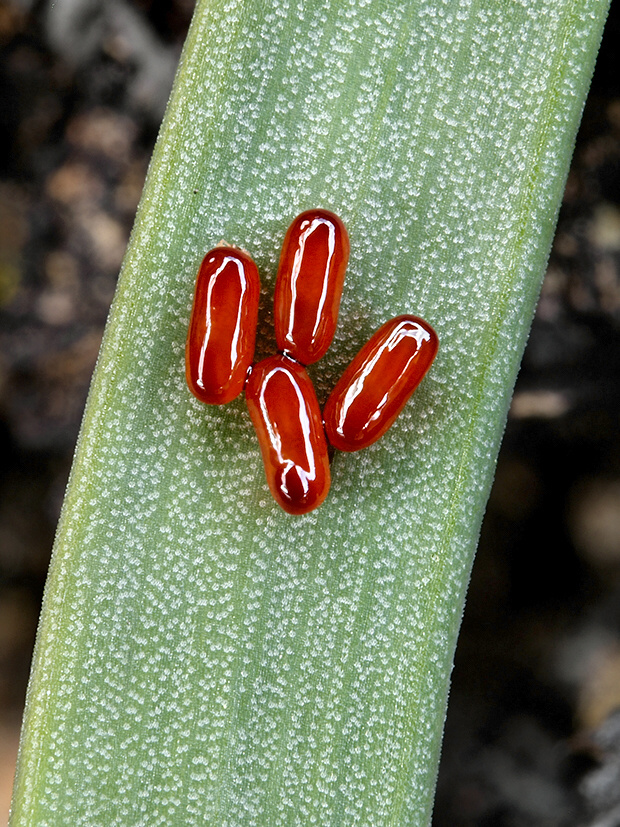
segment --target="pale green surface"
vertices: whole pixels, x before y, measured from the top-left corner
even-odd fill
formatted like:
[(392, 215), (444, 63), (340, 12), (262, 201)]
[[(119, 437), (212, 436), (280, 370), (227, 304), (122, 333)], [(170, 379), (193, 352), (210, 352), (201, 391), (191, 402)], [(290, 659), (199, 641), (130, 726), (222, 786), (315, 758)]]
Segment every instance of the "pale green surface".
[[(507, 408), (545, 263), (573, 141), (607, 6), (596, 0), (393, 0), (316, 0), (305, 2), (200, 2), (134, 230), (91, 396), (51, 569), (29, 696), (12, 826), (153, 825), (425, 825), (429, 820), (450, 667), (470, 567)], [(350, 229), (351, 259), (336, 342), (313, 373), (323, 397), (355, 350), (385, 318), (412, 311), (430, 320), (442, 341), (437, 361), (402, 417), (383, 441), (357, 455), (336, 455), (330, 497), (318, 511), (301, 518), (286, 516), (270, 499), (244, 401), (209, 409), (191, 398), (184, 384), (183, 351), (195, 272), (203, 252), (221, 238), (249, 249), (259, 265), (265, 292), (262, 350), (269, 350), (269, 303), (280, 244), (291, 218), (312, 205), (337, 210)]]

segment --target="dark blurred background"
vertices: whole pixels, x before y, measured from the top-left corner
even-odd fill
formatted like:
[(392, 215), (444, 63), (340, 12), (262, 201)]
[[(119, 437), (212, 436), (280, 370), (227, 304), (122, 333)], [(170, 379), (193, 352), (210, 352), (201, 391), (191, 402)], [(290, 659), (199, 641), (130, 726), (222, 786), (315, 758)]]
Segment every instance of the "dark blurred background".
[[(615, 0), (578, 139), (544, 287), (513, 402), (475, 567), (456, 659), (434, 822), (435, 827), (620, 827), (620, 427), (620, 74), (617, 60), (620, 18)], [(0, 0), (0, 826), (5, 825), (30, 657), (53, 538), (88, 386), (146, 169), (193, 7), (193, 0), (94, 0)]]

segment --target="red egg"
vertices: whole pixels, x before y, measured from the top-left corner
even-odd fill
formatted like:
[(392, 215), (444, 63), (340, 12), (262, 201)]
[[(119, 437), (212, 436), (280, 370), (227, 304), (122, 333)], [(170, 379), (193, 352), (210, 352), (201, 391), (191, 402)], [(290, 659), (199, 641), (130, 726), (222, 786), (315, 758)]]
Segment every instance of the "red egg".
[(236, 248), (221, 246), (213, 249), (205, 255), (198, 273), (186, 345), (186, 377), (189, 388), (200, 401), (210, 404), (224, 404), (236, 398), (243, 390), (248, 369), (254, 356), (260, 286), (257, 267), (249, 255)]
[(328, 493), (331, 481), (327, 445), (324, 433), (320, 409), (312, 383), (304, 367), (284, 355), (275, 355), (260, 362), (253, 367), (246, 386), (246, 401), (261, 449), (267, 482), (274, 498), (286, 512), (298, 515), (307, 513), (320, 505)]
[(349, 256), (349, 242), (346, 229), (340, 218), (327, 210), (313, 209), (302, 213), (293, 221), (286, 234), (281, 254), (275, 288), (274, 310), (277, 347), (304, 365), (312, 364), (321, 358), (329, 348), (335, 332), (345, 273)]
[(355, 451), (373, 444), (389, 429), (432, 364), (438, 349), (438, 337), (430, 325), (422, 319), (414, 316), (401, 315), (385, 323), (360, 350), (346, 370), (329, 397), (323, 412), (326, 435), (331, 445), (342, 451)]

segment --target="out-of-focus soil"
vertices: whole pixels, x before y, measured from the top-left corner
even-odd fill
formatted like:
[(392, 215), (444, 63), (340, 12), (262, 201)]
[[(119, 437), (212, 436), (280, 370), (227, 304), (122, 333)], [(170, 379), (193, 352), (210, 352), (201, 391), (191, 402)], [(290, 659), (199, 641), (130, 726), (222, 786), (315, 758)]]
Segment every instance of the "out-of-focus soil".
[[(544, 288), (516, 390), (474, 571), (456, 659), (434, 821), (434, 827), (620, 827), (620, 368), (620, 79), (616, 60), (620, 21), (616, 3), (612, 10), (575, 153)], [(3, 458), (0, 476), (0, 827), (6, 814), (31, 651), (54, 532), (93, 365), (153, 144), (193, 5), (192, 0), (73, 0), (56, 5), (30, 0), (0, 0), (0, 444)]]

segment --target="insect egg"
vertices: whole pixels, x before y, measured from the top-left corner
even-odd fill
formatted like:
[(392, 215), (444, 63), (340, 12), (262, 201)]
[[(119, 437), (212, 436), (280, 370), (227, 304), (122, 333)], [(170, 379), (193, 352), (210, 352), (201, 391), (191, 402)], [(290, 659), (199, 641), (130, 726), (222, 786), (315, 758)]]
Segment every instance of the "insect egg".
[(323, 411), (326, 434), (331, 445), (342, 451), (354, 451), (367, 447), (383, 436), (396, 419), (432, 364), (438, 349), (438, 338), (432, 326), (417, 316), (401, 315), (385, 323), (362, 348), (345, 371), (327, 400)]
[(186, 343), (186, 378), (189, 389), (200, 401), (210, 404), (224, 404), (236, 398), (243, 390), (247, 372), (254, 355), (260, 287), (257, 267), (249, 255), (236, 248), (219, 245), (205, 255), (198, 273), (192, 310)]
[(282, 508), (290, 514), (304, 514), (319, 506), (327, 495), (330, 485), (330, 468), (320, 409), (312, 383), (304, 367), (286, 356), (278, 354), (262, 361), (253, 367), (246, 386), (246, 402), (260, 444), (267, 481), (272, 494)]
[(346, 229), (340, 218), (333, 213), (321, 208), (302, 212), (290, 225), (284, 240), (277, 274), (274, 300), (276, 341), (278, 349), (306, 366), (317, 361), (327, 352), (335, 333), (346, 268), (349, 256), (349, 241)]

